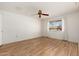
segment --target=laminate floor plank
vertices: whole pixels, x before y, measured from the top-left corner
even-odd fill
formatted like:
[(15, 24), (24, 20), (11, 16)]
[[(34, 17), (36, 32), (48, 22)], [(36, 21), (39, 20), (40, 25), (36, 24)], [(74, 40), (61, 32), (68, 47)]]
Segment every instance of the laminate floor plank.
[(0, 55), (3, 56), (78, 56), (79, 54), (79, 47), (77, 43), (70, 42), (61, 40), (55, 39), (44, 37), (38, 37), (40, 38), (36, 38), (28, 40), (21, 41), (17, 42), (4, 45), (1, 47), (0, 48)]

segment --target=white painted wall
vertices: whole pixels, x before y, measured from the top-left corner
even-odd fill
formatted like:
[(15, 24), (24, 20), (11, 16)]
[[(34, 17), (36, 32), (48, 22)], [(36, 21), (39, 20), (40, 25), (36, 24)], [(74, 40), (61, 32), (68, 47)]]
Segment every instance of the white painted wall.
[[(47, 36), (52, 38), (63, 39), (64, 39), (75, 42), (79, 42), (79, 22), (78, 24), (79, 20), (79, 12), (74, 13), (67, 15), (64, 16), (65, 24), (65, 35), (64, 32), (49, 32), (48, 30), (48, 26), (47, 22), (48, 24), (48, 19), (42, 19), (41, 21), (35, 18), (30, 17), (22, 15), (21, 15), (14, 13), (4, 11), (0, 14), (0, 31), (1, 33), (1, 29), (2, 29), (3, 30), (2, 37), (0, 32), (0, 41), (3, 45), (4, 44), (18, 41), (25, 40), (38, 37), (40, 36)], [(2, 25), (1, 24), (1, 19), (2, 21)], [(3, 27), (2, 28), (1, 27), (1, 26)], [(41, 34), (42, 32), (42, 35)]]
[(2, 16), (2, 22), (3, 28), (2, 27), (3, 31), (2, 37), (3, 35), (2, 43), (4, 44), (18, 41), (25, 40), (38, 37), (41, 36), (40, 31), (41, 31), (40, 24), (40, 20), (26, 16), (13, 13), (9, 12), (3, 11)]
[(0, 13), (0, 46), (2, 43), (2, 17)]
[(41, 31), (42, 36), (48, 36), (47, 33), (47, 25), (48, 27), (47, 22), (49, 20), (45, 19), (41, 19), (41, 29), (42, 33)]
[(76, 13), (72, 13), (70, 14), (65, 16), (64, 19), (66, 23), (65, 27), (67, 28), (65, 33), (66, 33), (65, 39), (69, 39), (67, 40), (74, 42), (79, 42), (79, 12), (74, 12)]
[(43, 19), (42, 22), (42, 35), (45, 36), (52, 37), (50, 38), (62, 39), (74, 42), (79, 42), (79, 12), (73, 12), (73, 13), (65, 15), (63, 18), (64, 20), (64, 25), (65, 31), (63, 32), (52, 31), (48, 31), (48, 24), (47, 26), (48, 20), (51, 20), (49, 19)]

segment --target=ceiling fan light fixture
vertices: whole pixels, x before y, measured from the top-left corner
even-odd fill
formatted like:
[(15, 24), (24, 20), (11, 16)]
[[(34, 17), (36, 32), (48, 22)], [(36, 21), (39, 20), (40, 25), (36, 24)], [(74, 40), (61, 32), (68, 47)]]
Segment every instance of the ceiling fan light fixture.
[(48, 16), (50, 15), (48, 14), (42, 13), (42, 10), (39, 10), (38, 13), (40, 19), (41, 17), (41, 15)]

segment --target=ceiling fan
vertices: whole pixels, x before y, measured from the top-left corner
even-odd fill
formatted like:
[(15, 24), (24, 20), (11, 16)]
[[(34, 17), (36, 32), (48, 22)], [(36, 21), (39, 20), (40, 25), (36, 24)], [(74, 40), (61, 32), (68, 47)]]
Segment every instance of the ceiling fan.
[(49, 16), (49, 14), (43, 13), (42, 14), (42, 10), (38, 10), (38, 15), (40, 19), (42, 15), (47, 16)]

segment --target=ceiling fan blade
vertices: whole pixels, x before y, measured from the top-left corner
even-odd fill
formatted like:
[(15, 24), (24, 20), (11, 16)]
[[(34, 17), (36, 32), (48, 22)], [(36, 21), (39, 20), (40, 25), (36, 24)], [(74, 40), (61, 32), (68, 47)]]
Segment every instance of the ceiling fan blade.
[(49, 16), (49, 14), (43, 14), (41, 15)]

